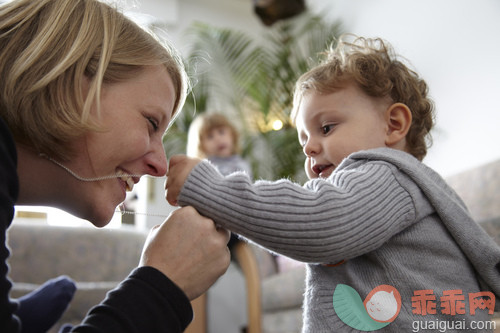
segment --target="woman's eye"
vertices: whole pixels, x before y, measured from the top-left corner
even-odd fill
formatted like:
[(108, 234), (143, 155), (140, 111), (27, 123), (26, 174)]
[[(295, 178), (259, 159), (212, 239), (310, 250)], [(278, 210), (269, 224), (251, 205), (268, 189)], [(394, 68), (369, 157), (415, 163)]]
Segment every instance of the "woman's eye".
[(151, 124), (154, 131), (157, 131), (159, 127), (158, 123), (155, 119), (151, 117), (147, 117), (147, 119), (150, 123)]
[(322, 134), (327, 134), (332, 130), (334, 126), (333, 124), (328, 124), (330, 125), (325, 125), (321, 127), (321, 130)]

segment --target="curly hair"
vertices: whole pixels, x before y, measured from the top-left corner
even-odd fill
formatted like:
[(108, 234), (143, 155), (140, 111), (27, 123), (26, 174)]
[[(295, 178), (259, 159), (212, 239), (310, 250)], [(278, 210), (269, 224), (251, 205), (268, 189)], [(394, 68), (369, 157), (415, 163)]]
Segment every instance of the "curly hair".
[(331, 93), (343, 88), (348, 84), (355, 83), (369, 96), (379, 98), (390, 97), (393, 103), (403, 103), (412, 111), (412, 124), (406, 137), (407, 151), (419, 160), (424, 158), (432, 142), (430, 132), (434, 124), (434, 104), (428, 95), (428, 87), (425, 81), (414, 71), (404, 64), (401, 58), (396, 55), (391, 45), (379, 38), (371, 39), (356, 37), (351, 42), (347, 40), (350, 35), (344, 35), (339, 40), (336, 47), (331, 47), (322, 54), (326, 57), (321, 63), (304, 74), (298, 80), (295, 87), (292, 120), (295, 121), (298, 109), (304, 95), (311, 90), (323, 94)]

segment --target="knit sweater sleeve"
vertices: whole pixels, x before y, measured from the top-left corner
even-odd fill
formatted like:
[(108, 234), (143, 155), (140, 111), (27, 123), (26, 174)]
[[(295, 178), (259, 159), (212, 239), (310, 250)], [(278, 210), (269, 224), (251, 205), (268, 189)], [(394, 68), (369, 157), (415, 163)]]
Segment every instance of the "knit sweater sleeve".
[(245, 174), (239, 173), (224, 177), (207, 162), (202, 162), (195, 167), (189, 176), (177, 200), (181, 206), (189, 205), (194, 207), (202, 214), (234, 232), (271, 250), (298, 260), (311, 263), (335, 263), (344, 259), (349, 259), (371, 251), (379, 247), (392, 236), (405, 228), (414, 220), (415, 211), (411, 196), (398, 182), (390, 165), (386, 163), (359, 163), (347, 169), (337, 171), (328, 179), (314, 179), (302, 186), (287, 180), (252, 182)]

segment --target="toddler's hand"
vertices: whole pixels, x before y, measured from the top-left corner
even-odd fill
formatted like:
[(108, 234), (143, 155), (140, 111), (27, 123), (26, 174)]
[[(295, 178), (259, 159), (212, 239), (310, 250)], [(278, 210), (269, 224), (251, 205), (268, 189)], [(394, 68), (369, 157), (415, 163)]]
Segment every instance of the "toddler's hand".
[(165, 184), (166, 194), (166, 200), (172, 205), (177, 205), (177, 199), (184, 184), (188, 176), (192, 170), (201, 160), (196, 158), (191, 158), (184, 155), (175, 155), (170, 158), (168, 171), (167, 174), (167, 180)]

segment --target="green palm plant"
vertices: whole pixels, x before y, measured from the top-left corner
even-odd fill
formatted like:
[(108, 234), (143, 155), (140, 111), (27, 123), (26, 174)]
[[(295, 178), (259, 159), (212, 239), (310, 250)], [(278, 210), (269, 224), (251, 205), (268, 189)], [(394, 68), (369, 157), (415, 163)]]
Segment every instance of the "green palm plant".
[[(193, 81), (192, 91), (187, 100), (183, 112), (165, 136), (165, 147), (168, 154), (185, 152), (187, 130), (196, 113), (215, 110), (228, 116), (240, 130), (242, 142), (242, 155), (251, 162), (255, 178), (276, 179), (285, 177), (298, 181), (304, 180), (303, 167), (304, 158), (294, 129), (289, 119), (295, 82), (318, 58), (318, 54), (335, 41), (341, 32), (341, 26), (339, 22), (328, 23), (322, 18), (307, 12), (297, 17), (278, 22), (266, 31), (265, 36), (255, 37), (243, 32), (227, 28), (221, 28), (202, 23), (195, 23), (187, 30), (187, 35), (192, 41), (191, 51), (186, 59), (186, 66)], [(282, 126), (279, 130), (272, 130), (273, 124)]]

